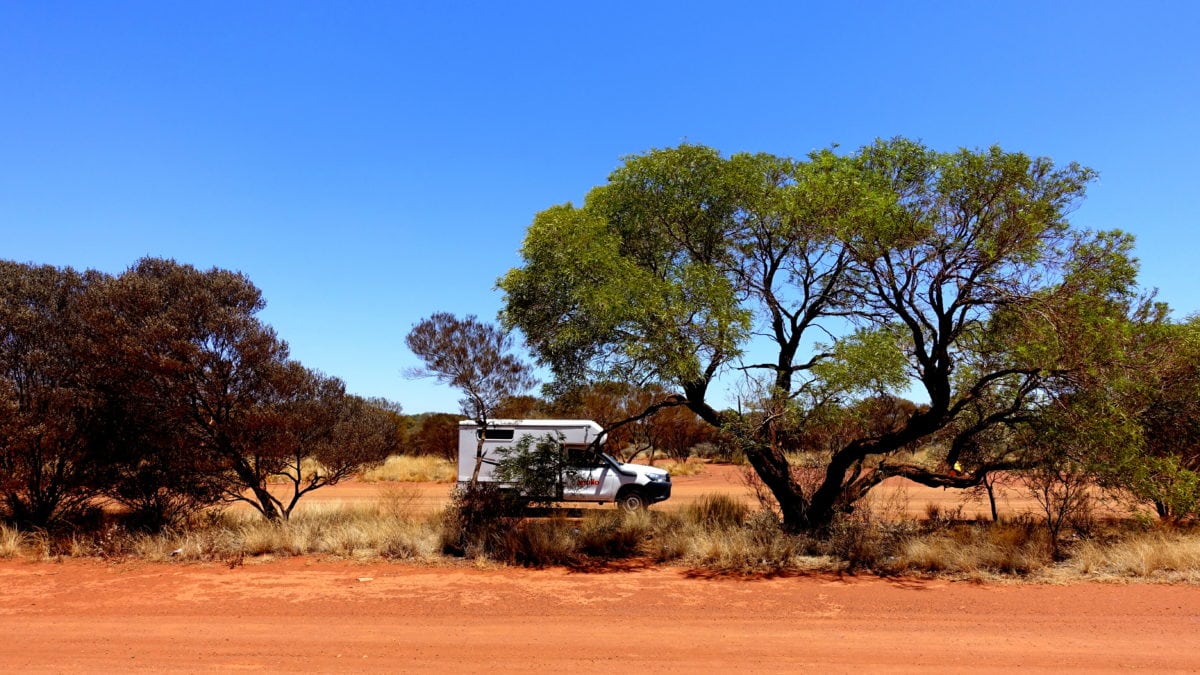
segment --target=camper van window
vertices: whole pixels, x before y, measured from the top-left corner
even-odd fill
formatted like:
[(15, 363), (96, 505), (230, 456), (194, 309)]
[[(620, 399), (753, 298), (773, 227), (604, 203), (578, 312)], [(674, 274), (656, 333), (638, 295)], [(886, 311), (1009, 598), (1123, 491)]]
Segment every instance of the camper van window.
[(597, 453), (586, 446), (577, 446), (565, 445), (566, 455), (565, 460), (568, 467), (577, 468), (587, 469), (596, 468), (604, 465), (602, 457)]
[(514, 437), (514, 429), (486, 429), (484, 432), (484, 436), (485, 440), (512, 440)]

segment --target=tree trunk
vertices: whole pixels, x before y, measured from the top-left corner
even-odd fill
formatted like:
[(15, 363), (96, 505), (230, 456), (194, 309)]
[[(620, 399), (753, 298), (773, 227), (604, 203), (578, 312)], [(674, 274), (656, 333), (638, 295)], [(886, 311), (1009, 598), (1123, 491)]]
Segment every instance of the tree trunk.
[(485, 442), (484, 431), (481, 429), (478, 433), (477, 449), (475, 458), (475, 462), (472, 475), (470, 481), (469, 486), (472, 490), (477, 486), (478, 476), (480, 472), (483, 459), (484, 446)]
[(770, 446), (751, 442), (744, 452), (752, 467), (779, 504), (783, 521), (782, 525), (785, 531), (796, 532), (807, 530), (808, 504), (801, 488), (793, 481), (789, 465), (782, 453)]
[[(838, 511), (838, 506), (844, 496), (846, 475), (854, 464), (854, 460), (845, 451), (834, 454), (826, 468), (825, 478), (812, 496), (804, 521), (801, 526), (804, 530), (816, 532), (826, 532), (833, 523)], [(858, 497), (865, 496), (870, 486), (866, 486)]]
[(982, 481), (988, 497), (992, 520), (993, 524), (998, 522), (998, 513), (994, 490), (994, 483), (995, 479), (989, 476)]
[(259, 510), (266, 519), (271, 522), (279, 522), (284, 519), (281, 513), (276, 507), (272, 496), (266, 488), (261, 486), (254, 486), (252, 489), (258, 503)]

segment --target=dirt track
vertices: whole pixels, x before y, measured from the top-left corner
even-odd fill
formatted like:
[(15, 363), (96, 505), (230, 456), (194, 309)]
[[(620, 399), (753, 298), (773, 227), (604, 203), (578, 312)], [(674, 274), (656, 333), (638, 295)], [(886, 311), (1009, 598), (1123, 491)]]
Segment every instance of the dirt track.
[(1138, 585), (1002, 586), (824, 577), (748, 580), (688, 578), (680, 569), (655, 569), (594, 575), (560, 571), (446, 569), (294, 559), (235, 567), (207, 564), (109, 564), (93, 561), (54, 563), (0, 562), (0, 671), (209, 671), (214, 670), (450, 672), (717, 672), (830, 670), (1103, 670), (1194, 671), (1200, 669), (1200, 587)]
[[(1065, 586), (995, 585), (814, 576), (755, 580), (699, 578), (672, 567), (589, 575), (550, 570), (442, 568), (297, 558), (227, 567), (219, 564), (180, 564), (0, 561), (0, 672), (212, 671), (217, 670), (439, 672), (741, 672), (969, 670), (1094, 670), (1200, 671), (1200, 587), (1086, 584)], [(386, 485), (349, 483), (314, 493), (308, 504), (367, 504), (400, 490), (414, 511), (432, 512), (447, 503), (450, 487), (444, 484)], [(672, 500), (654, 508), (673, 509), (716, 491), (751, 500), (735, 467), (711, 467), (701, 476), (677, 478)], [(931, 501), (946, 512), (961, 503), (961, 494), (892, 482), (878, 489), (879, 508), (921, 514)], [(1001, 506), (1010, 513), (1034, 506), (1013, 492)], [(966, 503), (967, 515), (986, 507)]]

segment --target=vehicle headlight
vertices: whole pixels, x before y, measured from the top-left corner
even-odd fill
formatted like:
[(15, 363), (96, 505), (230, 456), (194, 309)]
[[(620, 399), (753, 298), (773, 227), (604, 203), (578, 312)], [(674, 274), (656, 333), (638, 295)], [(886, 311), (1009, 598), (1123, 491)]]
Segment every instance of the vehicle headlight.
[(669, 473), (662, 474), (649, 474), (648, 478), (651, 482), (664, 483), (670, 483), (670, 478)]

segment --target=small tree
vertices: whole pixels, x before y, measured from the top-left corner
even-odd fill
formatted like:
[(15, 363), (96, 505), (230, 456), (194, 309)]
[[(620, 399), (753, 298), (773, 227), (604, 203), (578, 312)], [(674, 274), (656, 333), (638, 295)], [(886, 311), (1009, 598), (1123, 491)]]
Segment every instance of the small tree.
[(484, 435), (494, 413), (505, 400), (523, 393), (536, 384), (529, 366), (510, 353), (512, 340), (509, 334), (493, 325), (481, 322), (472, 314), (461, 320), (449, 313), (436, 313), (414, 326), (406, 338), (407, 346), (425, 363), (424, 367), (409, 370), (411, 377), (432, 377), (461, 391), (465, 395), (460, 401), (462, 412), (477, 423), (479, 431), (475, 465), (470, 484), (476, 484), (482, 461)]
[[(241, 473), (229, 498), (248, 502), (267, 517), (274, 513), (287, 520), (303, 496), (319, 488), (336, 484), (369, 464), (383, 460), (399, 447), (398, 428), (387, 411), (374, 407), (362, 398), (346, 394), (341, 380), (308, 370), (296, 363), (290, 363), (280, 377), (282, 399), (261, 406), (254, 412), (258, 428), (252, 474)], [(289, 487), (280, 494), (269, 490), (268, 483), (280, 479)], [(245, 480), (244, 475), (253, 475), (253, 482)]]

